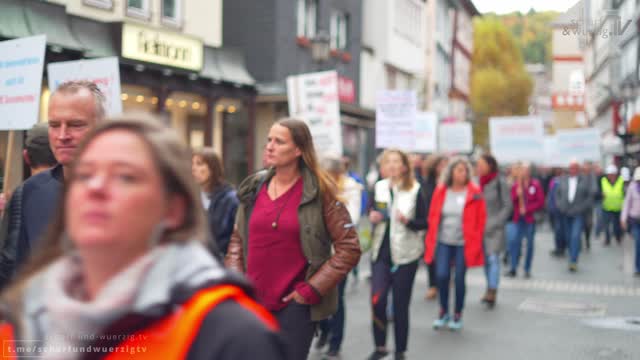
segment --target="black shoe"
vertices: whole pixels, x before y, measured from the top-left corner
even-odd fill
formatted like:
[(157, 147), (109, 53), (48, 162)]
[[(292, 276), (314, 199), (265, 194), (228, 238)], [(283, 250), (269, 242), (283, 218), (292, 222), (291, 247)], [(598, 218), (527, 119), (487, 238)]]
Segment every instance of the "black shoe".
[(531, 278), (531, 274), (530, 272), (526, 272), (524, 277), (526, 278), (524, 279), (529, 279)]
[(324, 355), (323, 360), (337, 360), (341, 359), (340, 353), (337, 351), (329, 351)]
[(640, 271), (636, 271), (638, 272), (635, 272), (634, 276), (637, 277), (639, 277), (640, 279)]
[(383, 359), (388, 355), (388, 351), (384, 351), (376, 350), (366, 359), (371, 360), (379, 360)]
[(405, 353), (395, 353), (394, 360), (405, 360), (406, 358)]
[(569, 271), (573, 273), (577, 272), (577, 264), (570, 264), (569, 267)]
[(511, 278), (515, 278), (516, 276), (516, 272), (515, 270), (511, 270), (506, 273), (505, 274), (506, 277)]

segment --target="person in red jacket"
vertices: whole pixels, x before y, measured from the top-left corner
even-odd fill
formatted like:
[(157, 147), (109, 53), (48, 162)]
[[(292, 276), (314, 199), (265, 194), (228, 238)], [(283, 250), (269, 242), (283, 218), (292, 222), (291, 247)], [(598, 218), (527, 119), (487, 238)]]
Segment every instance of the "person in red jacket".
[[(480, 187), (471, 181), (471, 167), (468, 161), (463, 158), (452, 159), (445, 173), (444, 180), (436, 189), (433, 195), (428, 218), (428, 230), (425, 241), (426, 246), (425, 259), (426, 264), (436, 263), (436, 274), (441, 308), (439, 316), (433, 323), (434, 330), (447, 326), (453, 331), (462, 329), (462, 313), (466, 289), (465, 274), (468, 267), (484, 266), (483, 236), (486, 220), (486, 205)], [(452, 262), (455, 268), (455, 283), (456, 297), (454, 315), (452, 319), (449, 314), (449, 288)]]
[(524, 265), (525, 274), (525, 278), (530, 278), (531, 274), (531, 267), (534, 250), (535, 224), (534, 214), (543, 208), (545, 203), (545, 197), (543, 187), (539, 181), (531, 177), (530, 164), (523, 164), (520, 168), (519, 172), (511, 190), (511, 196), (513, 203), (514, 214), (512, 222), (507, 227), (507, 237), (509, 252), (511, 259), (511, 269), (506, 275), (509, 277), (515, 277), (519, 263), (522, 246), (522, 239), (526, 237), (527, 241), (527, 252)]

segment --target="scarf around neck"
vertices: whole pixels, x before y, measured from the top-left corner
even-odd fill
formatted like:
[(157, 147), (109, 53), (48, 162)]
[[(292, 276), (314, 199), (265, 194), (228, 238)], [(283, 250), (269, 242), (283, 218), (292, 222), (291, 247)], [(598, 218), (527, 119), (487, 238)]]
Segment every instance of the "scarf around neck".
[(480, 177), (480, 181), (481, 189), (484, 190), (485, 186), (497, 177), (498, 173), (497, 172), (493, 172), (486, 175), (484, 175)]

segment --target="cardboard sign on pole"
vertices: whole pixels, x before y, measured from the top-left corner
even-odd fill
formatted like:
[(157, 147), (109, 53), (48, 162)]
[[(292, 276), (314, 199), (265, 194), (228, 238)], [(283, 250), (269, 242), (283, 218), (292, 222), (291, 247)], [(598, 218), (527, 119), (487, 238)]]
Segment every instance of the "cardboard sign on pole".
[(473, 150), (473, 142), (472, 127), (470, 123), (464, 122), (459, 122), (455, 123), (451, 123), (441, 124), (439, 127), (439, 151), (443, 153), (471, 153)]
[(309, 127), (317, 152), (321, 155), (328, 155), (339, 156), (343, 155), (343, 143), (338, 90), (338, 76), (336, 71), (321, 72), (287, 77), (287, 91), (290, 116), (299, 118), (305, 121)]
[(52, 63), (48, 65), (48, 81), (51, 92), (55, 91), (59, 85), (67, 81), (76, 80), (87, 80), (96, 84), (101, 90), (105, 96), (105, 104), (107, 115), (116, 115), (122, 113), (121, 87), (119, 69), (119, 62), (117, 57), (106, 58)]
[(378, 92), (376, 104), (376, 148), (396, 148), (408, 151), (413, 151), (415, 147), (417, 103), (415, 91), (395, 90), (384, 90)]
[(502, 163), (514, 163), (520, 161), (527, 161), (536, 163), (540, 163), (544, 161), (544, 122), (540, 117), (534, 116), (512, 116), (508, 117), (494, 117), (489, 119), (490, 141), (491, 151), (498, 161)]
[(0, 42), (0, 130), (28, 130), (36, 123), (38, 119), (42, 82), (46, 39), (44, 35), (36, 36)]

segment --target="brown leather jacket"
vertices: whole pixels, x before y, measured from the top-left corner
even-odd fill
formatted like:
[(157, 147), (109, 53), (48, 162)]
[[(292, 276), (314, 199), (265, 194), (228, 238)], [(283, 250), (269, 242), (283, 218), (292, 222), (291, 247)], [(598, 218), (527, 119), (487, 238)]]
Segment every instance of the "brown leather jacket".
[[(305, 167), (302, 172), (304, 186), (302, 199), (298, 210), (299, 216), (302, 248), (309, 265), (306, 280), (321, 296), (321, 302), (311, 307), (312, 320), (316, 321), (328, 318), (337, 310), (337, 286), (359, 261), (361, 252), (356, 229), (344, 204), (327, 196), (321, 196), (315, 176)], [(225, 261), (227, 267), (242, 273), (246, 272), (246, 252), (248, 240), (248, 224), (256, 197), (261, 185), (270, 180), (274, 174), (272, 170), (258, 172), (245, 180), (238, 189), (238, 196), (241, 202), (236, 218), (236, 227), (230, 241)]]

